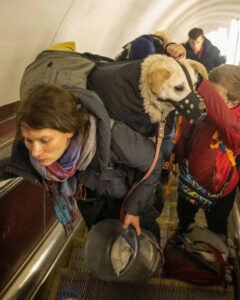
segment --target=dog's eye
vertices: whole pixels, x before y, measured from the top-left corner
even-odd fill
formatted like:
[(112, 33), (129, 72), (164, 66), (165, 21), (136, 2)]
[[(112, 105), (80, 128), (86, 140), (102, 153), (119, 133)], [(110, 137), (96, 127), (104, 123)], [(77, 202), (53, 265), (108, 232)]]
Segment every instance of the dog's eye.
[(183, 91), (184, 90), (184, 86), (182, 85), (177, 85), (179, 86), (175, 86), (174, 89), (179, 92)]

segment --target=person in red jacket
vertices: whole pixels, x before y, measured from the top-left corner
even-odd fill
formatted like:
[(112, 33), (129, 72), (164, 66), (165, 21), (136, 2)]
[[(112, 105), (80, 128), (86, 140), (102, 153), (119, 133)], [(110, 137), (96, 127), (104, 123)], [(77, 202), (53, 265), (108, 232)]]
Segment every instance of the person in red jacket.
[(193, 223), (195, 215), (199, 208), (204, 208), (206, 218), (209, 229), (217, 233), (227, 234), (228, 217), (233, 206), (235, 193), (239, 178), (238, 170), (237, 169), (235, 159), (240, 153), (240, 66), (230, 65), (222, 65), (213, 69), (209, 74), (209, 81), (203, 79), (197, 90), (204, 100), (207, 114), (205, 118), (195, 126), (188, 123), (188, 120), (183, 119), (180, 130), (180, 136), (175, 148), (175, 157), (180, 167), (180, 172), (178, 192), (178, 204), (177, 209), (179, 220), (179, 229), (185, 231), (190, 223)]

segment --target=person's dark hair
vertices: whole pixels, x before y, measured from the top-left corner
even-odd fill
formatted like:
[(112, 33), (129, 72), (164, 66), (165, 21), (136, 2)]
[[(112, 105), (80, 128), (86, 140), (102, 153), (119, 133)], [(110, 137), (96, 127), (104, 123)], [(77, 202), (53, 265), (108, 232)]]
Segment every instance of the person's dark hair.
[(86, 109), (82, 108), (78, 110), (77, 107), (77, 98), (67, 90), (61, 87), (52, 85), (39, 85), (31, 91), (27, 97), (21, 101), (20, 105), (17, 112), (16, 118), (17, 132), (17, 136), (21, 138), (21, 126), (24, 122), (31, 128), (36, 130), (48, 128), (57, 130), (64, 133), (74, 132), (74, 133), (78, 132), (83, 134), (89, 123), (89, 114)]
[(203, 36), (204, 34), (203, 30), (200, 28), (194, 28), (190, 30), (188, 34), (189, 38), (193, 39), (191, 40), (196, 40), (199, 36)]

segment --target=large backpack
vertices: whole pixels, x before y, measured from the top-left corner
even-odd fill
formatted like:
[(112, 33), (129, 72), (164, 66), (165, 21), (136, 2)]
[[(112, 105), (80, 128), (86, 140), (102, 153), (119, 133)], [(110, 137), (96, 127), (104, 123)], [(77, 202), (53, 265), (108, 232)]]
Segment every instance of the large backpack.
[(215, 284), (220, 284), (224, 282), (231, 282), (232, 280), (231, 274), (232, 268), (229, 263), (229, 253), (230, 255), (229, 247), (221, 236), (205, 228), (199, 227), (201, 226), (191, 224), (186, 233), (177, 234), (170, 238), (163, 250), (165, 259), (164, 268), (165, 272), (168, 277), (182, 280), (194, 284), (210, 285)]
[(91, 58), (86, 54), (81, 54), (77, 52), (61, 51), (55, 50), (45, 50), (39, 54), (33, 62), (26, 68), (22, 77), (20, 88), (20, 98), (24, 99), (32, 89), (38, 85), (45, 84), (49, 84), (58, 85), (68, 89), (86, 89), (87, 85), (87, 76), (95, 66), (98, 60)]

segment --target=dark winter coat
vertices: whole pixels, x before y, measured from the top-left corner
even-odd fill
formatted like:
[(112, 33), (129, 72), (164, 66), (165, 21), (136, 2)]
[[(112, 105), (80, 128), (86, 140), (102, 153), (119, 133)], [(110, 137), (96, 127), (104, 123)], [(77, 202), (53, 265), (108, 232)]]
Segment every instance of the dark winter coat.
[[(132, 61), (127, 61), (110, 63), (110, 64), (101, 62), (89, 73), (87, 82), (88, 88), (96, 92), (103, 102), (111, 118), (115, 120), (120, 120), (127, 124), (131, 128), (147, 137), (151, 137), (156, 135), (157, 123), (152, 123), (148, 114), (144, 110), (143, 98), (139, 86), (140, 82), (141, 66), (143, 60), (134, 60)], [(171, 113), (167, 118), (165, 129), (165, 136), (169, 135), (172, 130), (174, 122), (174, 114)]]
[(95, 91), (102, 100), (111, 118), (118, 120), (124, 121), (128, 126), (146, 136), (154, 136), (156, 129), (156, 124), (151, 123), (149, 116), (144, 110), (143, 101), (140, 91), (139, 86), (141, 67), (142, 60), (133, 60), (135, 61), (109, 63), (100, 63), (89, 74), (87, 83), (89, 89)]
[(208, 72), (212, 70), (213, 68), (225, 63), (226, 59), (225, 57), (220, 55), (220, 53), (219, 49), (215, 46), (205, 37), (205, 39), (203, 45), (203, 50), (202, 54), (200, 58), (197, 57), (199, 56), (195, 54), (190, 46), (189, 41), (182, 45), (185, 47), (186, 51), (186, 57), (189, 59), (195, 60), (203, 64), (206, 68)]

